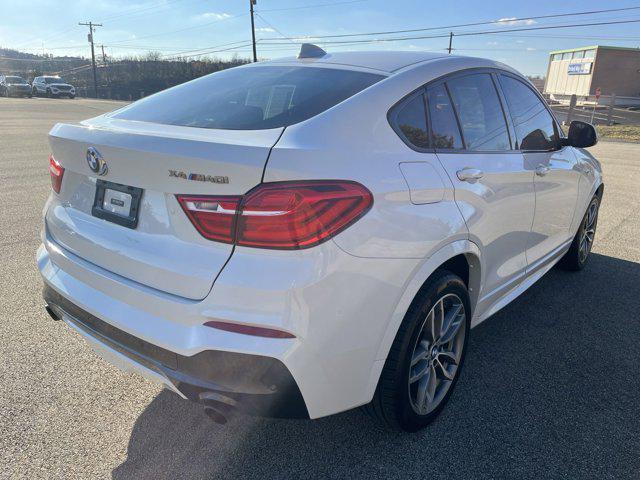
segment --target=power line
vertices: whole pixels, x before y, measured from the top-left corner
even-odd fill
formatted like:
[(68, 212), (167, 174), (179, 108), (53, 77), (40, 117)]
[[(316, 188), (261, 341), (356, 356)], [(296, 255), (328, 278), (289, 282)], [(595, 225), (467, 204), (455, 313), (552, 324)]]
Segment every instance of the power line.
[[(596, 26), (639, 23), (640, 19), (633, 20), (625, 20), (605, 22), (596, 22), (579, 24), (563, 25), (556, 25), (495, 30), (464, 32), (459, 33), (453, 32), (455, 36), (470, 36), (494, 34), (500, 34), (516, 32), (568, 28), (575, 28), (589, 26)], [(338, 45), (343, 44), (365, 44), (425, 39), (446, 38), (450, 37), (450, 32), (445, 34), (440, 34), (421, 36), (416, 36), (389, 38), (367, 39), (343, 41), (330, 41), (318, 42), (323, 45), (334, 44)], [(265, 45), (279, 45), (286, 44), (286, 42), (264, 42)]]
[[(198, 52), (205, 50), (217, 49), (228, 46), (242, 44), (243, 47), (247, 44), (251, 44), (251, 40), (243, 40), (239, 41), (233, 42), (212, 46), (196, 49), (187, 50), (183, 50), (175, 52), (170, 55), (162, 55), (165, 56), (179, 56), (183, 54)], [(118, 48), (120, 47), (115, 47)], [(191, 56), (193, 55), (188, 55)]]
[[(545, 15), (494, 20), (444, 26), (413, 29), (359, 33), (311, 36), (311, 38), (338, 38), (362, 36), (381, 35), (418, 32), (424, 31), (445, 30), (474, 26), (497, 24), (507, 25), (510, 23), (531, 21), (550, 18), (589, 15), (634, 10), (639, 10), (640, 6), (635, 7), (629, 7), (613, 9), (608, 9), (556, 14)], [(283, 40), (287, 38), (275, 37), (265, 38), (262, 40)], [(292, 37), (295, 38), (302, 38), (305, 36)]]
[[(240, 45), (238, 46), (221, 49), (216, 49), (199, 53), (197, 54), (191, 55), (187, 55), (187, 57), (197, 57), (210, 54), (212, 53), (216, 53), (235, 50), (239, 48), (247, 47), (252, 46), (252, 42), (249, 42), (244, 45)], [(171, 59), (180, 58), (180, 55), (173, 55), (173, 54), (168, 58)]]
[(292, 43), (296, 44), (296, 43), (292, 38), (287, 36), (283, 33), (277, 28), (263, 17), (263, 16), (256, 12), (256, 16), (257, 16), (266, 24), (274, 30)]

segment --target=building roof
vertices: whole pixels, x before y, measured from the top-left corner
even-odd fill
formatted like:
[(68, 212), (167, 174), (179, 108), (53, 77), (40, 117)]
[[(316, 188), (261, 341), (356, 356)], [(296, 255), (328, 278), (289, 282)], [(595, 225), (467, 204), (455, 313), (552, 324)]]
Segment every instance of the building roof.
[(291, 57), (273, 60), (272, 63), (293, 62), (298, 62), (320, 64), (327, 64), (344, 65), (377, 70), (390, 73), (413, 64), (449, 56), (445, 53), (426, 52), (416, 51), (352, 51), (350, 52), (342, 52), (328, 53), (322, 57), (298, 59), (297, 57)]
[(574, 52), (577, 51), (589, 50), (598, 49), (617, 50), (632, 51), (636, 51), (640, 52), (640, 48), (626, 47), (611, 46), (595, 45), (590, 46), (569, 49), (550, 51), (550, 55), (554, 54)]

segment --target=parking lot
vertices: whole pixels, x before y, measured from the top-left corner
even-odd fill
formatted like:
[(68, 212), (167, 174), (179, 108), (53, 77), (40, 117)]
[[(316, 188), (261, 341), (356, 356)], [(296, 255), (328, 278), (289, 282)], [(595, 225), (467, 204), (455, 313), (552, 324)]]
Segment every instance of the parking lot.
[(0, 431), (0, 478), (112, 478), (116, 479), (233, 478), (502, 478), (607, 479), (640, 478), (640, 237), (640, 144), (602, 142), (591, 150), (603, 163), (606, 186), (593, 256), (584, 272), (570, 273), (554, 270), (517, 300), (471, 332), (465, 368), (455, 393), (441, 417), (427, 429), (414, 435), (385, 432), (358, 410), (315, 421), (280, 420), (239, 417), (222, 426), (211, 422), (200, 407), (180, 400), (177, 396), (135, 376), (121, 372), (95, 356), (86, 344), (64, 324), (50, 320), (43, 308), (40, 277), (35, 264), (43, 204), (50, 191), (47, 133), (55, 122), (73, 122), (117, 108), (123, 104), (110, 101), (0, 98)]

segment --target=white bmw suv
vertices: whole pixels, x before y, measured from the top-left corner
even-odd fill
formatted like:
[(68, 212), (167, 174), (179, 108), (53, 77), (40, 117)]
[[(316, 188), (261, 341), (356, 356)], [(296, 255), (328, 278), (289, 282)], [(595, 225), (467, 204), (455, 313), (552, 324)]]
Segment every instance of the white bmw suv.
[(116, 111), (78, 124), (57, 124), (50, 133), (51, 156), (49, 162), (53, 191), (47, 203), (38, 264), (44, 280), (44, 296), (50, 316), (64, 320), (110, 362), (163, 384), (181, 396), (203, 404), (211, 418), (221, 422), (235, 412), (282, 417), (317, 418), (362, 406), (393, 428), (415, 431), (429, 423), (444, 407), (461, 373), (469, 330), (512, 301), (557, 263), (573, 271), (583, 268), (592, 248), (603, 187), (600, 164), (583, 149), (597, 143), (593, 126), (574, 121), (566, 137), (545, 102), (526, 79), (508, 66), (490, 60), (414, 52), (359, 52), (330, 54), (306, 44), (297, 58), (253, 64), (222, 71), (158, 93)]

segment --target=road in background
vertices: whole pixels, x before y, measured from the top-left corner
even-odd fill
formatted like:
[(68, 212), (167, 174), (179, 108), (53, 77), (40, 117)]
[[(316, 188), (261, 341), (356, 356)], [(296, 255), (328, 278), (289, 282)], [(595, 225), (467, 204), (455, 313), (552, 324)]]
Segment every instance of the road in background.
[(40, 277), (35, 264), (43, 206), (50, 191), (47, 133), (56, 121), (73, 122), (119, 107), (122, 103), (90, 100), (0, 99), (0, 391), (0, 478), (228, 479), (358, 478), (591, 479), (637, 478), (640, 471), (640, 420), (638, 413), (640, 334), (638, 286), (640, 282), (640, 187), (640, 145), (602, 142), (591, 150), (603, 163), (606, 185), (593, 256), (584, 272), (570, 273), (554, 270), (518, 299), (471, 332), (465, 368), (457, 388), (441, 417), (417, 435), (386, 432), (357, 410), (314, 421), (275, 420), (240, 417), (223, 426), (212, 423), (200, 408), (134, 375), (121, 372), (95, 356), (87, 345), (65, 324), (53, 321), (44, 313)]

